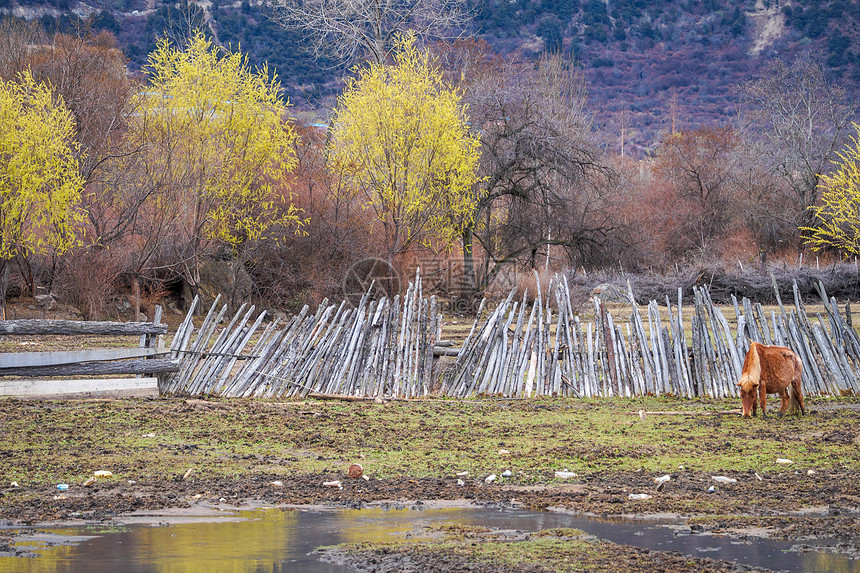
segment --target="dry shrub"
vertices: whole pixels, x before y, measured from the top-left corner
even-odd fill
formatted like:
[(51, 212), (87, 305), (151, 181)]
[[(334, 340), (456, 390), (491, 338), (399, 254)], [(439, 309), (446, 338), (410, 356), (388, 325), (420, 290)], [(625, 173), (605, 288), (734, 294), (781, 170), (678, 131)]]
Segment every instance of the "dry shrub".
[[(524, 295), (531, 301), (537, 300), (539, 292), (542, 300), (546, 300), (554, 273), (543, 270), (509, 269), (508, 277), (500, 277), (494, 282), (492, 290), (488, 290), (488, 295), (494, 298), (507, 297), (514, 289), (514, 299), (521, 300)], [(512, 289), (507, 286), (512, 284)]]
[(775, 278), (783, 302), (793, 302), (793, 286), (796, 281), (800, 295), (804, 301), (820, 301), (817, 288), (819, 281), (823, 284), (828, 295), (841, 300), (860, 300), (860, 270), (855, 263), (835, 263), (827, 267), (793, 266), (783, 263), (768, 265), (765, 273), (759, 268), (747, 268), (740, 270), (737, 266), (725, 268), (720, 266), (690, 266), (667, 274), (647, 273), (624, 273), (605, 270), (587, 273), (568, 271), (568, 280), (574, 304), (581, 304), (589, 298), (594, 287), (600, 284), (611, 284), (626, 292), (628, 280), (632, 287), (637, 303), (644, 304), (651, 300), (663, 303), (667, 296), (672, 303), (676, 305), (678, 288), (682, 289), (684, 304), (692, 303), (693, 298), (693, 286), (708, 287), (714, 302), (722, 304), (732, 304), (732, 294), (740, 301), (744, 297), (756, 302), (771, 304), (777, 302), (772, 282)]
[(290, 229), (274, 230), (269, 234), (273, 239), (259, 243), (248, 256), (248, 270), (255, 282), (258, 297), (268, 305), (297, 310), (305, 303), (313, 306), (325, 297), (340, 301), (343, 280), (352, 265), (368, 257), (380, 257), (379, 242), (372, 232), (374, 221), (371, 211), (363, 209), (356, 194), (345, 187), (337, 174), (327, 171), (324, 157), (325, 130), (305, 125), (296, 125), (299, 136), (295, 148), (298, 164), (290, 180), (284, 182), (282, 193), (293, 204), (303, 210), (303, 217), (310, 219), (297, 235)]
[(94, 320), (114, 314), (111, 310), (111, 303), (115, 301), (120, 277), (123, 271), (126, 259), (118, 250), (108, 249), (84, 249), (67, 256), (65, 272), (59, 283), (58, 294), (61, 300), (74, 306), (86, 320)]

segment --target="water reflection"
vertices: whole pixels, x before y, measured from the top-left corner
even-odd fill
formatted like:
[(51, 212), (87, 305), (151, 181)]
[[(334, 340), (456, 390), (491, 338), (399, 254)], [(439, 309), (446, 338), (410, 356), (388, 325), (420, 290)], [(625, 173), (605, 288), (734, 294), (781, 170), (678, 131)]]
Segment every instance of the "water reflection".
[(329, 573), (349, 571), (345, 568), (319, 562), (310, 552), (317, 546), (347, 542), (384, 541), (403, 535), (424, 524), (460, 524), (529, 531), (559, 527), (578, 528), (607, 540), (659, 550), (671, 550), (697, 556), (738, 561), (743, 564), (779, 570), (860, 573), (860, 562), (835, 554), (787, 552), (792, 544), (765, 540), (740, 541), (720, 536), (679, 534), (664, 525), (646, 521), (620, 520), (610, 521), (550, 513), (513, 510), (466, 509), (388, 510), (372, 509), (311, 512), (265, 509), (242, 513), (244, 520), (201, 523), (183, 523), (166, 527), (136, 525), (123, 528), (83, 527), (56, 529), (48, 532), (66, 536), (86, 536), (78, 544), (47, 547), (39, 540), (22, 544), (36, 547), (43, 557), (32, 559), (8, 557), (0, 559), (0, 572), (40, 573), (45, 572), (102, 572), (143, 573), (212, 571), (228, 573), (298, 571)]

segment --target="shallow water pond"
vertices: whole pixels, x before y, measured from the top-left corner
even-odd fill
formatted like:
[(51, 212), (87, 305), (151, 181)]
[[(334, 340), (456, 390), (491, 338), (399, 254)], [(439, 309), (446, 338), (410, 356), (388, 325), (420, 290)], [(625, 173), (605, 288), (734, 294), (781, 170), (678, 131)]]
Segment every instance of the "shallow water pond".
[[(727, 537), (684, 533), (688, 528), (668, 526), (672, 523), (649, 520), (605, 520), (556, 513), (512, 510), (446, 508), (420, 509), (389, 509), (371, 508), (358, 510), (295, 510), (265, 509), (237, 512), (213, 512), (222, 517), (213, 520), (212, 514), (170, 516), (171, 525), (137, 524), (114, 526), (99, 524), (62, 528), (33, 530), (30, 536), (17, 540), (16, 549), (29, 548), (38, 558), (0, 557), (0, 572), (109, 572), (136, 573), (168, 571), (257, 572), (303, 571), (313, 573), (330, 573), (350, 571), (342, 567), (321, 562), (311, 552), (315, 547), (347, 542), (383, 541), (404, 535), (425, 524), (459, 524), (526, 531), (563, 527), (580, 529), (603, 539), (657, 550), (676, 551), (686, 554), (734, 561), (747, 565), (786, 571), (860, 573), (860, 562), (839, 554), (790, 552), (791, 543), (757, 539), (741, 541)], [(142, 520), (157, 521), (159, 516), (148, 515)]]

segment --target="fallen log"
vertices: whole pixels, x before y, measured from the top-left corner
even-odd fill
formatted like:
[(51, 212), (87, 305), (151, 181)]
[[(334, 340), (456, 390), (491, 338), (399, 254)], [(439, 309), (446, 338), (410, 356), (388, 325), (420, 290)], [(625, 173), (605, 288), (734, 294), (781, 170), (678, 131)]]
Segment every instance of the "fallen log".
[(649, 416), (653, 415), (657, 416), (662, 415), (721, 415), (742, 414), (741, 409), (734, 409), (730, 410), (706, 411), (652, 411), (630, 412), (626, 413), (630, 415), (642, 415)]
[(316, 393), (307, 393), (307, 397), (320, 400), (337, 400), (354, 402), (367, 401), (372, 401), (376, 400), (376, 397), (361, 396), (357, 396), (338, 394)]
[(433, 347), (433, 354), (435, 357), (444, 356), (449, 356), (458, 357), (461, 349), (458, 348), (441, 347), (437, 345)]

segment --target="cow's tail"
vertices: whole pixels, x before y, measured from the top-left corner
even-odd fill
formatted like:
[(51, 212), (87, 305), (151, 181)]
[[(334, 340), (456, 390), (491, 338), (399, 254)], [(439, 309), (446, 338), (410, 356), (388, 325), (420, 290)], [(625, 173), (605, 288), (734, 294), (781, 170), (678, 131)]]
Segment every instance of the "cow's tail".
[(799, 400), (798, 393), (801, 387), (802, 369), (802, 364), (796, 354), (793, 358), (795, 369), (795, 375), (794, 380), (790, 383), (788, 388), (790, 400), (787, 414), (794, 415), (798, 415), (802, 413), (802, 408)]

